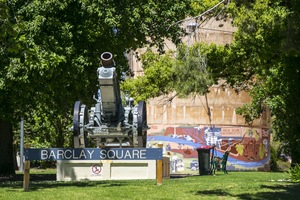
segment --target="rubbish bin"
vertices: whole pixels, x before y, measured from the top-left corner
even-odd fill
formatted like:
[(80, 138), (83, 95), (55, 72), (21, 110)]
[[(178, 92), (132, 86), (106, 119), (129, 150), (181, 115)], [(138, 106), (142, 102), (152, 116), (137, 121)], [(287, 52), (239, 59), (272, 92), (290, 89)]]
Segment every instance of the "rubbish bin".
[(211, 174), (210, 159), (210, 151), (212, 148), (212, 146), (202, 146), (198, 148), (197, 147), (198, 157), (199, 175), (209, 175)]

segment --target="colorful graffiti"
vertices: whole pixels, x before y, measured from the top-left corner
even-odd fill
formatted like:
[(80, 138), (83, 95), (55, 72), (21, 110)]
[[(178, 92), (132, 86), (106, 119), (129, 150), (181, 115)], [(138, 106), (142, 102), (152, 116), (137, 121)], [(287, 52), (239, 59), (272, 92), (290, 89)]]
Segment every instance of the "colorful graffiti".
[(218, 157), (222, 157), (226, 151), (230, 151), (227, 163), (227, 170), (254, 170), (269, 171), (269, 162), (270, 156), (269, 150), (270, 138), (269, 129), (244, 127), (168, 127), (164, 130), (148, 135), (147, 144), (149, 148), (155, 147), (157, 143), (162, 143), (164, 147), (163, 149), (164, 155), (170, 157), (171, 165), (171, 173), (198, 173), (198, 157), (197, 148), (204, 146), (215, 146), (214, 156)]

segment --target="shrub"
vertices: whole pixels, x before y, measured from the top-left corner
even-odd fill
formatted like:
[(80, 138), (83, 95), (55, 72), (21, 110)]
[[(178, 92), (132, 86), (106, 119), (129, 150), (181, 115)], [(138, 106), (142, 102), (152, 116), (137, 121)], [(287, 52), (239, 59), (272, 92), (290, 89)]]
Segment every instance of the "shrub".
[(270, 170), (274, 172), (279, 171), (279, 168), (277, 162), (278, 158), (277, 160), (277, 154), (275, 148), (272, 146), (270, 146), (270, 155), (271, 153), (270, 158)]
[(286, 162), (279, 159), (277, 162), (278, 167), (278, 171), (285, 171), (285, 172), (289, 170), (291, 166), (291, 163), (288, 161), (286, 161)]
[(288, 171), (291, 181), (296, 182), (300, 182), (300, 165), (298, 164), (294, 165), (296, 166), (290, 168)]

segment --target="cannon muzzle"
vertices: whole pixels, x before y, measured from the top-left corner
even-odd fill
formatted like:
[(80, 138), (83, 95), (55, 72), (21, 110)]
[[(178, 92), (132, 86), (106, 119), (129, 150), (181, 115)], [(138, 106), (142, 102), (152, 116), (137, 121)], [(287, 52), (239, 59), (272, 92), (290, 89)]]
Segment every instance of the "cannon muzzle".
[(113, 67), (114, 65), (113, 55), (109, 52), (105, 52), (101, 54), (100, 59), (101, 57), (101, 62), (103, 67)]

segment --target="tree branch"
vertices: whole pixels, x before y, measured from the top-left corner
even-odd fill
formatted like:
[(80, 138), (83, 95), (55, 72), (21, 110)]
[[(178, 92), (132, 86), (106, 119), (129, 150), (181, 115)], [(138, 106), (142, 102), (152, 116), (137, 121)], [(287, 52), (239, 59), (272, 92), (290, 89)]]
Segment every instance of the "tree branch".
[(210, 12), (216, 8), (223, 3), (225, 3), (227, 1), (227, 6), (230, 2), (230, 0), (221, 0), (223, 1), (221, 1), (212, 7), (201, 14), (197, 16), (190, 18), (185, 19), (178, 21), (173, 24), (169, 26), (167, 30), (171, 29), (169, 28), (171, 27), (178, 24), (183, 22), (188, 21), (195, 19), (197, 20), (198, 19), (202, 18), (202, 17)]

